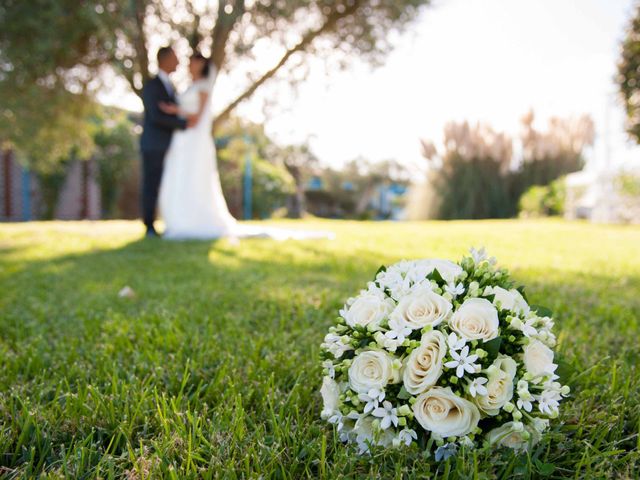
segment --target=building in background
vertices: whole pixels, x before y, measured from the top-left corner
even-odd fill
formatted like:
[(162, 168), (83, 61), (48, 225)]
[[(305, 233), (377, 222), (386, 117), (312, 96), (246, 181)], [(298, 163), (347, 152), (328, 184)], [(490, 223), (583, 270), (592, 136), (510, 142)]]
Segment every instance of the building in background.
[[(17, 161), (16, 156), (12, 150), (6, 149), (1, 152), (0, 185), (0, 221), (26, 221), (46, 218), (47, 207), (45, 203), (45, 188), (40, 179)], [(90, 161), (75, 161), (70, 163), (61, 179), (61, 184), (51, 211), (53, 218), (65, 220), (96, 219), (101, 219), (100, 193), (95, 162)]]

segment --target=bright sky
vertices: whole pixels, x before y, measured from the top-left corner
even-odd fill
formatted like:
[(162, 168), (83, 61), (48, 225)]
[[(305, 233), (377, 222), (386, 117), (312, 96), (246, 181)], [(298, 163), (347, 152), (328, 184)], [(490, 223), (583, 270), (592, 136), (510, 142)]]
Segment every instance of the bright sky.
[[(613, 163), (640, 162), (640, 148), (630, 145), (624, 133), (622, 110), (617, 103), (613, 78), (619, 53), (619, 44), (632, 10), (633, 0), (435, 0), (433, 4), (400, 40), (384, 66), (373, 71), (366, 65), (357, 65), (345, 72), (333, 72), (329, 78), (319, 69), (314, 68), (294, 99), (287, 96), (271, 118), (264, 119), (260, 101), (246, 102), (237, 113), (257, 121), (266, 120), (267, 132), (279, 142), (308, 141), (321, 160), (337, 164), (361, 156), (374, 160), (393, 158), (406, 162), (421, 162), (419, 138), (440, 141), (444, 124), (450, 120), (486, 121), (498, 129), (517, 134), (520, 117), (530, 108), (534, 109), (540, 122), (553, 115), (564, 116), (590, 113), (596, 122), (597, 143), (590, 155), (591, 166), (604, 165), (608, 155)], [(128, 107), (142, 108), (136, 98), (111, 94), (106, 100)], [(224, 78), (215, 88), (220, 106), (225, 96)]]

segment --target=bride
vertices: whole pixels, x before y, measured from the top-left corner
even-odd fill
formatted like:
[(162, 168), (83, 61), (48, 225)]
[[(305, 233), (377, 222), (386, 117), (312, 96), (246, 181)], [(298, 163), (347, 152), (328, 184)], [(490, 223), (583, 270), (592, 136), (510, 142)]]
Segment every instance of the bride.
[(229, 211), (221, 187), (212, 132), (211, 94), (217, 73), (214, 66), (202, 54), (196, 53), (190, 58), (189, 69), (193, 82), (185, 92), (178, 96), (178, 105), (162, 103), (159, 107), (166, 113), (187, 117), (197, 116), (197, 122), (193, 128), (174, 132), (166, 157), (159, 198), (160, 208), (166, 227), (164, 237), (168, 239), (183, 240), (189, 239), (202, 240), (224, 237), (234, 238), (263, 237), (279, 240), (293, 239), (334, 238), (331, 232), (291, 230), (272, 227), (262, 227), (238, 224)]
[(185, 92), (178, 96), (178, 105), (161, 104), (160, 108), (167, 113), (185, 116), (196, 115), (198, 119), (195, 127), (174, 133), (166, 157), (159, 198), (160, 208), (166, 227), (164, 237), (170, 239), (208, 239), (235, 235), (236, 221), (229, 212), (221, 187), (212, 132), (211, 94), (217, 73), (213, 65), (203, 55), (196, 53), (190, 58), (189, 69), (193, 82)]

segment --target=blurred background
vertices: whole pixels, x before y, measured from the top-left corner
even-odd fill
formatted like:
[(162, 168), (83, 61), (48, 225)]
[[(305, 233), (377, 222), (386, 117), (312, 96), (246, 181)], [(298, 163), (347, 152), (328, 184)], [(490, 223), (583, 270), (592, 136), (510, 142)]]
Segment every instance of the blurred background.
[(394, 220), (507, 218), (556, 215), (599, 222), (640, 223), (640, 9), (633, 0), (337, 0), (95, 0), (1, 0), (0, 5), (0, 220), (137, 218), (139, 206), (139, 138), (142, 116), (141, 87), (156, 72), (155, 53), (159, 47), (170, 43), (184, 60), (173, 80), (180, 90), (187, 86), (186, 58), (195, 48), (210, 56), (220, 73), (212, 96), (217, 117), (213, 130), (224, 192), (232, 214), (239, 218), (306, 217)]

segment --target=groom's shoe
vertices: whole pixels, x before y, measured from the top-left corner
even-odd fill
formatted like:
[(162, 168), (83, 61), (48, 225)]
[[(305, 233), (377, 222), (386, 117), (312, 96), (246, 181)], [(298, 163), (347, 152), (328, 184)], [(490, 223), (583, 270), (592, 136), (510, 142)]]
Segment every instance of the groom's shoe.
[(148, 227), (145, 236), (147, 238), (160, 238), (160, 236), (154, 227)]

